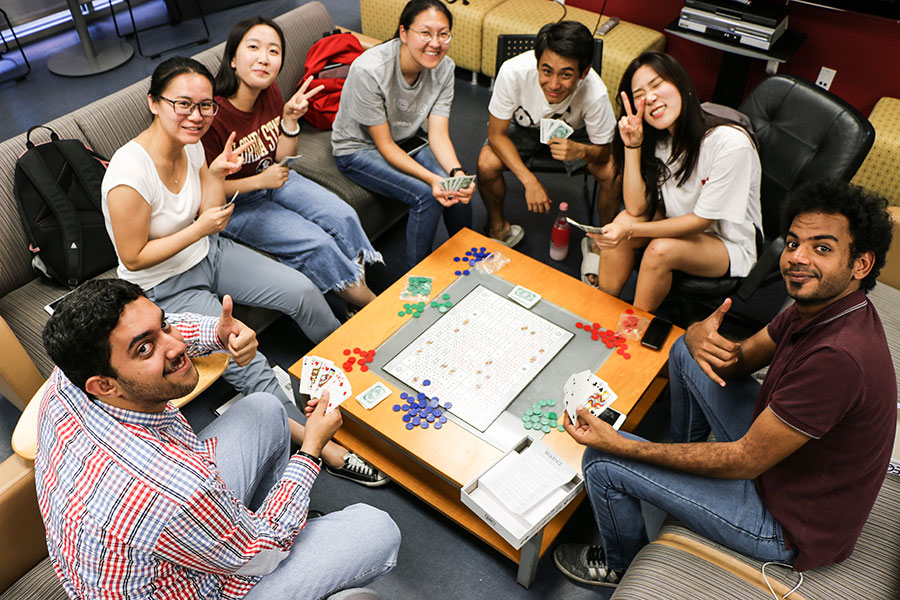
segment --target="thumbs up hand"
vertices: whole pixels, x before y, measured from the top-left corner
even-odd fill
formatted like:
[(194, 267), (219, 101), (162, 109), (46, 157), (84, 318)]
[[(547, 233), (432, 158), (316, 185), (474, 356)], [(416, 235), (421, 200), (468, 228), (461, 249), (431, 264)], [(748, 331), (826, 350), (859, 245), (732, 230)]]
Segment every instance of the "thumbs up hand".
[(221, 343), (230, 353), (234, 362), (239, 366), (243, 366), (249, 363), (255, 356), (258, 344), (255, 331), (232, 316), (233, 306), (233, 300), (229, 295), (225, 295), (222, 300), (222, 312), (217, 329), (217, 335)]
[(716, 371), (734, 365), (740, 360), (741, 344), (729, 340), (717, 332), (726, 314), (731, 307), (733, 301), (728, 298), (723, 301), (721, 306), (703, 321), (691, 325), (685, 334), (685, 342), (691, 354), (704, 372), (715, 382), (724, 387), (726, 384)]

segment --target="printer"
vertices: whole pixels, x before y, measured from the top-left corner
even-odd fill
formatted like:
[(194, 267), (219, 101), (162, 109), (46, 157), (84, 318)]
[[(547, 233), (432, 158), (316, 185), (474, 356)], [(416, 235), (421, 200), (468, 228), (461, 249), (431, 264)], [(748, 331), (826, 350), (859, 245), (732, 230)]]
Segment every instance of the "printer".
[(786, 6), (769, 0), (685, 0), (685, 5), (680, 14), (678, 25), (682, 28), (717, 38), (768, 51), (786, 30), (788, 21)]

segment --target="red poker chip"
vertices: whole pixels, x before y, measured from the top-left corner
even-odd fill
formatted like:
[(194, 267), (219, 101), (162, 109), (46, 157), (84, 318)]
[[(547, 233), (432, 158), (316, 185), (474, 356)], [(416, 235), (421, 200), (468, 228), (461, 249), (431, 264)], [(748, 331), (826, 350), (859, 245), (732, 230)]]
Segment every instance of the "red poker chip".
[(368, 366), (366, 365), (362, 365), (360, 368), (360, 370), (364, 372), (368, 371)]
[(343, 352), (344, 355), (347, 356), (351, 354), (351, 350), (349, 349), (345, 349)]
[(347, 363), (352, 365), (356, 360), (356, 358), (354, 357), (350, 357), (347, 359)]
[(610, 342), (606, 342), (606, 344), (607, 348), (611, 349), (615, 347), (615, 344), (614, 344)]
[(349, 373), (350, 372), (352, 371), (352, 367), (348, 365), (345, 364), (344, 367), (344, 371)]
[(592, 340), (596, 341), (600, 339), (600, 335), (596, 333), (593, 333), (591, 336)]
[(629, 353), (625, 353), (622, 355), (624, 359), (630, 359), (631, 357), (631, 355)]
[(576, 322), (575, 327), (580, 329), (583, 328), (583, 323), (581, 322)]
[(625, 313), (630, 315), (634, 313), (633, 309), (626, 309)]
[(366, 352), (367, 356), (371, 358), (374, 357), (376, 353), (375, 350), (370, 350), (367, 353)]
[(361, 349), (359, 347), (355, 347), (353, 350), (353, 352), (357, 354), (361, 353)]
[(592, 325), (592, 328), (595, 330), (599, 330), (600, 326), (600, 324), (596, 322), (595, 321)]
[(617, 352), (619, 355), (623, 355), (625, 354), (625, 350), (624, 350), (621, 348), (620, 347), (617, 351)]

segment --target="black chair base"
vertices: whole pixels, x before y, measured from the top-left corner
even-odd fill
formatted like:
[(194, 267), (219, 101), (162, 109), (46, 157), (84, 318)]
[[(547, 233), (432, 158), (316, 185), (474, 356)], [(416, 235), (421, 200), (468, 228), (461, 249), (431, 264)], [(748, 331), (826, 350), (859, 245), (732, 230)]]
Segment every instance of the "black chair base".
[[(10, 59), (6, 58), (0, 58), (0, 62), (5, 61), (12, 62), (15, 66), (7, 72), (0, 72), (0, 82), (5, 82), (10, 80), (23, 81), (31, 71), (31, 67), (18, 38), (5, 10), (0, 7), (0, 12), (6, 24), (7, 29), (11, 32), (17, 49), (23, 60), (23, 64), (19, 65)], [(0, 42), (2, 42), (4, 49), (0, 55), (10, 52), (11, 48), (8, 40), (0, 32)]]
[[(139, 54), (143, 57), (148, 58), (158, 58), (161, 54), (196, 44), (203, 44), (209, 41), (210, 33), (205, 19), (205, 15), (199, 0), (192, 0), (195, 6), (203, 27), (204, 35), (200, 37), (186, 41), (180, 41), (176, 45), (160, 49), (153, 50), (152, 54), (145, 54), (140, 39), (140, 33), (144, 33), (164, 27), (170, 27), (174, 25), (170, 18), (168, 22), (139, 29), (136, 24), (131, 0), (124, 0), (129, 12), (132, 30)], [(110, 11), (112, 15), (116, 32), (119, 38), (125, 37), (130, 34), (120, 32), (117, 21), (115, 9), (110, 1)]]

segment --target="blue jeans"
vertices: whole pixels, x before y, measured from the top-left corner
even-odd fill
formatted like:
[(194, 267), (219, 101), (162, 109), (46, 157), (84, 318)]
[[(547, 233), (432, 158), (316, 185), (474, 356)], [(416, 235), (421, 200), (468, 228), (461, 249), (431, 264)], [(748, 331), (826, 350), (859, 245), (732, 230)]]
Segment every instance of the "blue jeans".
[[(204, 260), (188, 270), (172, 277), (146, 291), (148, 298), (170, 313), (188, 312), (217, 317), (222, 314), (221, 297), (229, 293), (235, 302), (251, 306), (260, 306), (280, 311), (291, 317), (311, 340), (318, 343), (340, 326), (322, 294), (304, 275), (233, 241), (214, 235), (209, 237), (210, 249)], [(293, 403), (282, 390), (264, 355), (258, 352), (250, 363), (240, 368), (231, 360), (223, 375), (224, 379), (243, 394), (264, 391), (274, 394), (285, 403)]]
[[(761, 502), (752, 480), (731, 480), (691, 474), (613, 456), (588, 448), (583, 456), (583, 468), (588, 497), (602, 538), (607, 565), (616, 570), (627, 568), (637, 553), (648, 541), (640, 505), (641, 499), (678, 518), (689, 529), (736, 551), (760, 560), (793, 563), (797, 552), (786, 549), (782, 528)], [(748, 377), (746, 381), (729, 381), (723, 389), (705, 375), (690, 355), (683, 340), (679, 339), (673, 347), (669, 359), (670, 384), (672, 400), (673, 441), (683, 441), (686, 430), (697, 439), (702, 439), (700, 431), (711, 426), (719, 442), (739, 439), (749, 428), (759, 384)], [(685, 426), (688, 421), (694, 424), (693, 429)], [(641, 439), (629, 434), (622, 434), (633, 439)], [(705, 426), (700, 422), (708, 416)]]
[[(261, 579), (245, 597), (246, 599), (311, 600), (327, 597), (343, 589), (363, 586), (389, 571), (396, 564), (400, 541), (400, 530), (385, 512), (363, 504), (356, 504), (308, 522), (295, 538), (289, 556), (282, 561), (275, 570)], [(218, 470), (232, 494), (252, 510), (259, 506), (275, 483), (280, 479), (289, 459), (289, 429), (280, 400), (268, 394), (253, 394), (244, 398), (199, 433), (201, 439), (218, 438), (216, 461)]]
[(290, 171), (288, 180), (282, 187), (244, 193), (236, 198), (234, 212), (222, 235), (273, 255), (282, 263), (303, 273), (323, 292), (343, 289), (358, 282), (363, 277), (363, 267), (354, 260), (361, 256), (364, 263), (382, 262), (381, 255), (375, 251), (362, 228), (357, 213), (352, 207), (328, 190), (294, 171)]
[[(416, 265), (431, 252), (439, 220), (442, 214), (449, 234), (453, 235), (465, 227), (472, 227), (472, 211), (471, 204), (458, 203), (445, 209), (435, 198), (430, 185), (417, 178), (399, 171), (388, 163), (377, 149), (374, 148), (334, 157), (338, 169), (357, 184), (378, 194), (399, 200), (410, 206), (406, 235), (407, 239), (407, 260), (409, 268)], [(412, 156), (418, 163), (434, 173), (447, 177), (446, 173), (436, 160), (430, 148), (426, 146)]]

